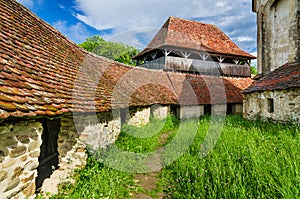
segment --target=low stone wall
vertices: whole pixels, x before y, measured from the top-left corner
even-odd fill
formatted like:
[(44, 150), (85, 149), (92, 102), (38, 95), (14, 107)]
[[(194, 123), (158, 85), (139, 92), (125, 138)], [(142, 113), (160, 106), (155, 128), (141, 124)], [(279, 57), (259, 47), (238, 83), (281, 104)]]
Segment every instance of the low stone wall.
[(50, 178), (45, 180), (42, 187), (42, 192), (45, 193), (49, 192), (53, 193), (57, 193), (57, 185), (62, 182), (66, 180), (65, 178), (77, 168), (81, 168), (85, 166), (87, 157), (86, 148), (86, 144), (94, 150), (105, 147), (115, 142), (121, 130), (121, 126), (120, 111), (116, 109), (114, 112), (96, 113), (98, 114), (93, 113), (89, 114), (64, 115), (61, 119), (61, 125), (60, 132), (58, 136), (58, 142), (59, 164), (60, 168), (53, 173)]
[[(300, 124), (300, 88), (296, 89), (292, 89), (279, 91), (272, 91), (256, 92), (244, 95), (244, 103), (243, 114), (244, 118), (249, 119), (256, 119), (271, 120), (283, 122), (294, 122)], [(273, 100), (273, 111), (270, 110), (272, 103), (268, 103)]]
[[(116, 109), (113, 116), (112, 112), (84, 114), (68, 115), (64, 115), (61, 119), (61, 125), (60, 132), (58, 135), (58, 141), (59, 165), (62, 165), (74, 168), (82, 167), (85, 163), (85, 156), (81, 153), (83, 149), (79, 149), (76, 146), (78, 139), (92, 147), (94, 149), (103, 148), (115, 142), (121, 130), (120, 112)], [(75, 155), (78, 150), (80, 154)]]
[(127, 114), (126, 122), (127, 124), (139, 127), (146, 125), (150, 122), (151, 110), (151, 108), (149, 107), (143, 108), (145, 107), (133, 107), (129, 108), (129, 114)]
[(118, 137), (118, 136), (121, 131), (121, 124), (120, 111), (118, 110), (114, 110), (114, 112), (98, 113), (97, 116), (97, 121), (94, 120), (96, 119), (95, 115), (77, 117), (76, 121), (77, 119), (78, 124), (77, 124), (80, 136), (79, 138), (95, 150), (99, 149), (100, 148), (105, 148), (105, 147), (114, 143)]
[(167, 117), (170, 112), (170, 108), (169, 106), (153, 105), (151, 108), (151, 114), (154, 118), (163, 119), (167, 118)]
[(232, 107), (232, 113), (235, 114), (242, 114), (243, 112), (243, 104), (233, 104)]
[(61, 124), (60, 131), (58, 135), (58, 143), (59, 163), (59, 167), (62, 169), (72, 169), (79, 168), (83, 167), (86, 163), (86, 161), (87, 155), (86, 155), (84, 147), (79, 149), (78, 148), (78, 141), (79, 135), (76, 128), (73, 115), (64, 115), (61, 119)]
[(42, 142), (41, 137), (43, 131), (42, 124), (37, 122), (31, 121), (26, 122), (10, 123), (2, 123), (0, 126), (0, 198), (11, 198), (15, 195), (15, 198), (25, 198), (31, 196), (35, 193), (36, 189), (35, 183), (35, 179), (37, 175), (37, 168), (39, 164), (38, 158), (40, 154), (40, 147)]
[(215, 104), (217, 105), (212, 105), (211, 108), (211, 114), (218, 114), (216, 115), (221, 114), (226, 114), (227, 110), (227, 104)]
[(197, 118), (201, 116), (202, 115), (204, 115), (204, 106), (200, 105), (196, 106), (180, 106), (179, 109), (178, 114), (179, 112), (179, 119), (184, 119)]

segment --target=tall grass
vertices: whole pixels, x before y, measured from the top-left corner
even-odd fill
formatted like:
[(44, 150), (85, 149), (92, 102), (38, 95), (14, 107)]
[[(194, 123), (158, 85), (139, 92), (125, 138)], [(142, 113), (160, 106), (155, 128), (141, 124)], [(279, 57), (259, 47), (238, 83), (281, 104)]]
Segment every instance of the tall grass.
[(130, 198), (130, 193), (138, 191), (139, 187), (135, 187), (133, 179), (135, 177), (131, 174), (113, 169), (108, 167), (101, 163), (96, 159), (92, 155), (88, 159), (87, 164), (85, 168), (77, 171), (73, 177), (75, 181), (75, 184), (69, 183), (64, 183), (59, 186), (59, 194), (53, 196), (50, 198), (79, 199), (86, 198), (90, 199), (109, 198)]
[[(124, 126), (116, 144), (119, 149), (133, 153), (148, 154), (164, 146), (165, 150), (161, 158), (166, 167), (162, 169), (160, 183), (164, 190), (165, 195), (169, 198), (300, 198), (300, 134), (299, 127), (256, 121), (246, 121), (240, 116), (227, 116), (220, 136), (214, 148), (203, 157), (203, 143), (212, 120), (209, 116), (202, 117), (198, 120), (189, 120), (180, 122), (170, 115), (165, 121), (153, 120), (149, 125), (139, 128), (131, 126)], [(53, 196), (53, 198), (130, 198), (130, 193), (143, 191), (141, 187), (135, 186), (133, 173), (127, 173), (107, 166), (102, 159), (106, 154), (100, 151), (97, 159), (90, 155), (86, 168), (76, 172), (75, 178), (76, 184), (63, 184), (58, 195)], [(139, 167), (139, 165), (132, 164), (124, 155), (124, 163), (131, 167)], [(162, 137), (167, 134), (171, 136), (165, 138), (167, 142), (161, 142)], [(121, 154), (111, 154), (111, 160), (115, 159)], [(190, 145), (187, 149), (184, 144)], [(179, 157), (174, 162), (174, 157)]]
[(179, 121), (175, 116), (171, 115), (166, 118), (167, 119), (161, 120), (152, 118), (149, 124), (143, 127), (137, 127), (130, 125), (125, 125), (122, 127), (122, 131), (116, 143), (118, 147), (124, 150), (129, 151), (136, 153), (144, 153), (144, 154), (152, 152), (161, 146), (159, 141), (161, 135), (168, 132), (168, 131), (172, 131), (177, 128)]
[[(113, 169), (116, 168), (107, 166), (107, 162), (103, 160), (107, 158), (110, 161), (115, 160), (118, 156), (122, 156), (122, 153), (117, 154), (110, 150), (109, 146), (107, 150), (98, 151), (94, 154), (89, 154), (89, 156), (86, 167), (77, 171), (73, 177), (75, 181), (75, 184), (67, 183), (61, 184), (59, 190), (59, 194), (51, 196), (51, 198), (81, 199), (82, 198), (96, 199), (101, 198), (130, 198), (130, 194), (134, 192), (143, 192), (142, 188), (135, 185), (134, 180), (134, 173), (123, 172), (119, 169)], [(169, 116), (164, 120), (151, 119), (151, 123), (145, 126), (140, 128), (128, 125), (123, 125), (121, 134), (116, 142), (116, 146), (122, 150), (137, 153), (145, 154), (145, 158), (148, 153), (153, 152), (156, 148), (160, 147), (159, 139), (161, 135), (176, 128), (178, 124), (178, 120), (173, 116)], [(135, 162), (130, 162), (124, 155), (123, 166), (132, 167), (128, 169), (140, 168), (136, 165)], [(139, 134), (148, 138), (139, 138)], [(104, 157), (109, 154), (112, 157)]]
[(300, 185), (300, 139), (298, 126), (286, 126), (278, 124), (259, 122), (261, 121), (247, 121), (238, 116), (228, 116), (227, 118), (220, 138), (213, 149), (205, 157), (201, 158), (201, 145), (208, 129), (210, 118), (206, 117), (201, 119), (196, 137), (193, 143), (187, 152), (180, 158), (163, 170), (161, 175), (163, 183), (166, 186), (165, 191), (168, 196), (172, 198), (292, 198), (299, 197)]

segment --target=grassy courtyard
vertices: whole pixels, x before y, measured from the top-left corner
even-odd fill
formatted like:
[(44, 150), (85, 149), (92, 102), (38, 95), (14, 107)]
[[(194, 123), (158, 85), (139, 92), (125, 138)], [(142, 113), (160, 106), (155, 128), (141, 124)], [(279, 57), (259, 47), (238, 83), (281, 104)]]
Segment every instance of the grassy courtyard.
[[(106, 166), (101, 158), (96, 159), (91, 155), (85, 168), (76, 172), (75, 178), (76, 184), (63, 184), (60, 188), (60, 193), (51, 198), (128, 198), (137, 193), (144, 193), (155, 198), (156, 193), (161, 193), (168, 198), (295, 198), (300, 197), (300, 134), (299, 126), (275, 124), (267, 122), (253, 121), (246, 121), (240, 115), (226, 116), (222, 130), (214, 146), (207, 154), (203, 154), (203, 144), (211, 124), (211, 118), (207, 116), (202, 117), (198, 120), (191, 120), (180, 122), (170, 115), (165, 121), (153, 120), (149, 125), (139, 128), (125, 125), (116, 144), (121, 150), (144, 154), (146, 158), (149, 153), (162, 148), (166, 149), (161, 155), (161, 164), (165, 165), (159, 173), (156, 188), (149, 192), (135, 182), (135, 173), (122, 171)], [(191, 139), (193, 140), (188, 149), (179, 149), (184, 143), (188, 143)], [(141, 168), (138, 162), (143, 162), (143, 157), (131, 166)], [(192, 133), (196, 129), (194, 136), (187, 136)], [(180, 157), (173, 162), (172, 157)], [(147, 133), (152, 135), (147, 137)]]

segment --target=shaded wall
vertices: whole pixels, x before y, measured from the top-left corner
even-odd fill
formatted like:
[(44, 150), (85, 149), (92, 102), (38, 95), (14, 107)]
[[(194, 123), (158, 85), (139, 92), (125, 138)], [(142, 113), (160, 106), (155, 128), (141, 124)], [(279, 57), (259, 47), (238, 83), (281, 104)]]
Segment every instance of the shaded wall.
[(254, 3), (255, 12), (257, 13), (258, 41), (258, 73), (265, 75), (288, 62), (292, 63), (299, 62), (300, 49), (299, 48), (300, 28), (299, 24), (300, 16), (299, 12), (300, 10), (300, 5), (299, 1), (295, 0), (255, 0)]
[(245, 93), (245, 97), (243, 111), (244, 118), (249, 119), (255, 119), (272, 120), (286, 122), (295, 122), (300, 124), (300, 88), (296, 89), (292, 89), (277, 91), (271, 91), (257, 92), (246, 94)]

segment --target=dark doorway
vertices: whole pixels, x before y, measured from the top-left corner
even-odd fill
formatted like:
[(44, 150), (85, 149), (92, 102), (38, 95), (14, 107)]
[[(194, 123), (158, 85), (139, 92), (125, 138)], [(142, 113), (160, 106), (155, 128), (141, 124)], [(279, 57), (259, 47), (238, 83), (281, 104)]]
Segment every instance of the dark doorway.
[(52, 120), (44, 118), (39, 121), (41, 122), (43, 126), (42, 141), (41, 150), (39, 158), (39, 160), (38, 175), (36, 179), (36, 186), (37, 188), (41, 187), (42, 184), (45, 179), (50, 177), (54, 170), (58, 168), (59, 159), (58, 158), (58, 149), (57, 151), (58, 145), (57, 141), (58, 139), (58, 134), (60, 130), (60, 119), (54, 119)]
[(227, 109), (226, 113), (227, 115), (232, 114), (233, 114), (233, 104), (227, 104)]
[(211, 105), (207, 104), (209, 105), (204, 105), (204, 115), (211, 115), (211, 107), (212, 109)]
[(175, 116), (175, 117), (180, 118), (179, 113), (179, 106), (173, 105), (171, 105), (170, 108), (170, 113)]

